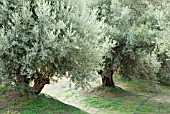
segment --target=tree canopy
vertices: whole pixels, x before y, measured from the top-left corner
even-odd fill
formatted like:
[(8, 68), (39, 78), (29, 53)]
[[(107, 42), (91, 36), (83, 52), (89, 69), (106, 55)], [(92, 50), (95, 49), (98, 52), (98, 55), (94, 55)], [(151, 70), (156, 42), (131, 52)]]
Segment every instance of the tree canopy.
[(98, 21), (96, 18), (96, 10), (92, 11), (88, 9), (85, 4), (81, 5), (84, 7), (79, 6), (75, 6), (71, 4), (67, 4), (64, 2), (56, 1), (50, 2), (43, 0), (32, 2), (20, 0), (16, 0), (12, 1), (8, 0), (2, 2), (0, 11), (4, 13), (0, 14), (2, 18), (0, 23), (1, 25), (0, 48), (1, 70), (2, 80), (8, 83), (12, 83), (17, 84), (19, 81), (25, 84), (26, 79), (30, 80), (35, 78), (42, 77), (47, 78), (55, 76), (59, 78), (66, 75), (68, 71), (72, 81), (78, 83), (79, 81), (79, 85), (83, 86), (83, 82), (87, 82), (93, 71), (97, 68), (98, 64), (102, 61), (102, 57), (108, 47), (107, 42), (103, 41), (105, 33), (103, 21)]
[[(166, 61), (168, 61), (169, 46), (169, 32), (168, 34), (167, 29), (169, 30), (169, 9), (166, 8), (169, 6), (169, 1), (153, 1), (141, 0), (137, 1), (131, 0), (126, 1), (110, 0), (100, 0), (97, 6), (99, 9), (98, 18), (105, 17), (106, 19), (105, 21), (108, 25), (108, 30), (107, 35), (110, 36), (110, 41), (115, 43), (107, 54), (105, 58), (105, 64), (110, 64), (112, 65), (111, 69), (114, 69), (114, 71), (118, 71), (124, 78), (131, 79), (146, 79), (151, 85), (155, 85), (158, 81), (160, 77), (159, 73), (166, 64), (162, 65), (163, 61), (158, 58), (165, 52), (167, 56)], [(104, 69), (107, 69), (109, 65), (104, 65)], [(166, 68), (165, 74), (167, 73), (169, 68)]]
[(169, 22), (170, 6), (169, 0), (161, 1), (153, 0), (126, 0), (82, 0), (84, 1), (76, 0), (33, 0), (29, 1), (19, 0), (3, 0), (0, 4), (0, 53), (0, 68), (1, 82), (21, 88), (27, 86), (30, 81), (42, 78), (48, 79), (46, 83), (48, 83), (50, 77), (55, 77), (60, 78), (64, 76), (68, 77), (79, 86), (83, 86), (96, 74), (95, 71), (102, 68), (102, 79), (104, 76), (107, 80), (108, 74), (112, 80), (112, 75), (114, 72), (118, 72), (122, 77), (130, 80), (143, 79), (147, 80), (154, 88), (158, 81), (163, 82), (170, 83), (170, 72), (169, 68), (170, 44), (169, 34), (170, 26)]

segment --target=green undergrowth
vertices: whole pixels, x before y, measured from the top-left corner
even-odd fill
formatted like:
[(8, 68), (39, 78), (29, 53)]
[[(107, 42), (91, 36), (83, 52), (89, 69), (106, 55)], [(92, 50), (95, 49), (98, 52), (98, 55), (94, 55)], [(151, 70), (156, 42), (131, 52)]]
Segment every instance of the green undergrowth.
[(54, 113), (65, 114), (86, 114), (86, 113), (75, 107), (65, 104), (50, 97), (45, 95), (40, 95), (34, 98), (30, 98), (25, 102), (20, 103), (20, 104), (22, 107), (26, 107), (30, 109), (31, 110), (26, 110), (20, 113), (22, 114), (26, 114), (30, 113), (35, 114), (48, 114), (46, 113), (51, 114), (49, 113), (54, 114)]
[[(19, 98), (18, 94), (14, 94), (7, 90), (8, 89), (4, 87), (0, 87), (0, 92), (5, 91), (0, 97), (2, 98), (0, 103), (0, 114), (35, 114), (87, 114), (87, 113), (77, 108), (70, 105), (65, 104), (60, 101), (56, 100), (51, 97), (44, 94), (41, 94), (37, 96), (25, 96), (21, 95)], [(10, 97), (8, 96), (12, 94), (13, 96)], [(1, 108), (3, 106), (4, 104), (4, 108)], [(11, 92), (13, 92), (12, 90)]]
[[(134, 82), (128, 81), (116, 80), (116, 88), (105, 87), (99, 86), (95, 88), (91, 91), (79, 92), (75, 92), (75, 90), (69, 89), (62, 92), (66, 95), (65, 100), (70, 101), (75, 101), (75, 99), (82, 99), (81, 103), (85, 104), (85, 107), (95, 108), (99, 111), (98, 112), (94, 114), (143, 114), (170, 114), (170, 91), (169, 87), (161, 86), (162, 90), (161, 92), (157, 92), (151, 91), (153, 92), (149, 92), (145, 89), (141, 88), (146, 86), (147, 86), (143, 80), (133, 81)], [(91, 112), (92, 114), (95, 112)]]
[(94, 90), (94, 92), (106, 92), (104, 93), (108, 92), (112, 92), (110, 93), (121, 95), (119, 94), (125, 95), (130, 94), (134, 94), (132, 92), (128, 91), (125, 90), (120, 87), (116, 86), (115, 88), (111, 87), (107, 87), (99, 86), (100, 87), (96, 87)]
[(106, 98), (98, 96), (91, 96), (89, 97), (88, 97), (84, 100), (87, 105), (92, 107), (99, 108), (104, 111), (104, 110), (111, 111), (118, 111), (123, 114), (130, 114), (134, 113), (141, 114), (148, 114), (146, 113), (155, 114), (160, 114), (158, 113), (169, 114), (170, 112), (170, 107), (169, 109), (170, 103), (162, 103), (154, 101), (149, 99), (147, 101), (147, 98), (143, 96), (125, 96), (113, 98)]
[(125, 90), (137, 93), (152, 93), (150, 94), (154, 93), (161, 92), (162, 88), (162, 87), (159, 83), (155, 84), (151, 84), (148, 80), (143, 79), (131, 80), (125, 79), (118, 75), (114, 77), (114, 81), (116, 82), (116, 85), (120, 85), (118, 84), (122, 85), (123, 83), (123, 89), (125, 89)]
[(141, 80), (130, 82), (132, 81), (125, 81), (120, 79), (116, 79), (116, 85), (119, 85), (120, 87), (113, 88), (105, 87), (99, 87), (95, 88), (93, 92), (94, 94), (89, 96), (84, 99), (84, 103), (88, 106), (100, 109), (101, 112), (103, 112), (103, 114), (114, 114), (112, 113), (121, 114), (166, 114), (170, 114), (170, 88), (166, 86), (161, 86), (161, 91), (157, 92), (158, 91), (153, 91), (149, 92), (148, 90), (144, 88), (142, 90), (142, 87), (146, 87), (147, 86), (145, 81)]

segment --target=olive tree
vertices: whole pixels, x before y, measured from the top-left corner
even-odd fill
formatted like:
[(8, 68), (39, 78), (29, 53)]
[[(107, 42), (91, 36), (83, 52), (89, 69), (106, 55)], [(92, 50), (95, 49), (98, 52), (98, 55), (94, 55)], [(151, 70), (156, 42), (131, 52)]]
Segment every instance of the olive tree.
[[(108, 51), (104, 57), (103, 68), (99, 73), (102, 77), (103, 82), (103, 86), (110, 86), (114, 87), (114, 83), (112, 79), (112, 75), (117, 71), (123, 78), (131, 80), (142, 79), (148, 80), (149, 87), (154, 88), (157, 83), (157, 75), (161, 66), (161, 62), (158, 59), (157, 48), (162, 48), (158, 44), (158, 39), (162, 39), (162, 36), (159, 34), (163, 31), (165, 32), (161, 25), (160, 21), (158, 17), (159, 13), (155, 10), (160, 7), (160, 3), (155, 1), (154, 3), (146, 0), (142, 1), (142, 0), (137, 1), (131, 0), (126, 1), (120, 0), (121, 1), (115, 0), (100, 0), (97, 5), (93, 6), (99, 8), (98, 15), (98, 21), (104, 17), (105, 17), (105, 22), (108, 26), (107, 27), (107, 31), (106, 35), (110, 38), (110, 42), (113, 42), (112, 48)], [(167, 41), (163, 40), (164, 44)], [(163, 19), (160, 20), (163, 21)]]
[(159, 34), (160, 35), (157, 39), (157, 51), (158, 59), (161, 63), (161, 67), (159, 72), (158, 75), (159, 82), (167, 85), (170, 85), (170, 33), (169, 35), (170, 31), (170, 23), (169, 25), (170, 19), (169, 17), (170, 13), (170, 8), (169, 10), (170, 4), (168, 0), (166, 0), (162, 2), (157, 5), (158, 6), (155, 10), (155, 13), (158, 20), (159, 25), (162, 30)]
[[(28, 87), (33, 93), (37, 94), (40, 93), (45, 84), (50, 83), (50, 77), (56, 76), (58, 78), (64, 77), (67, 72), (70, 74), (68, 77), (79, 86), (84, 86), (88, 81), (94, 73), (99, 64), (102, 60), (102, 56), (106, 51), (109, 45), (103, 40), (105, 33), (104, 24), (102, 20), (100, 21), (96, 20), (96, 10), (91, 11), (86, 5), (85, 2), (83, 4), (81, 3), (83, 7), (78, 5), (70, 4), (70, 2), (54, 1), (36, 0), (38, 1), (10, 0), (5, 0), (1, 2), (0, 13), (0, 18), (0, 38), (0, 64), (1, 79), (4, 84), (10, 85), (24, 91), (28, 91)], [(33, 88), (29, 87), (29, 82), (34, 80)]]

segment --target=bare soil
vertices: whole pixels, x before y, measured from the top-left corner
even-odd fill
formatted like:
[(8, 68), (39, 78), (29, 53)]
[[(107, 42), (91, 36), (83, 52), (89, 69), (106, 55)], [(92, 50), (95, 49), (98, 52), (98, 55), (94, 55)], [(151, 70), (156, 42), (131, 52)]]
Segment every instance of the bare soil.
[[(0, 96), (0, 109), (1, 111), (5, 110), (3, 111), (7, 110), (11, 110), (15, 107), (13, 106), (15, 105), (11, 104), (17, 100), (22, 98), (22, 94), (19, 92), (15, 90), (7, 90), (9, 91), (4, 91)], [(18, 113), (17, 111), (13, 111), (13, 114)]]

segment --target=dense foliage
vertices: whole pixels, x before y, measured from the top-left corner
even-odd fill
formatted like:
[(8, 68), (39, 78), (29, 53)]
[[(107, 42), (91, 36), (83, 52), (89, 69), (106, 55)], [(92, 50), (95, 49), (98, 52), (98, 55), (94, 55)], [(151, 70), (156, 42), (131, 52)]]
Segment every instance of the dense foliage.
[(56, 79), (60, 78), (64, 76), (69, 77), (72, 81), (77, 83), (82, 86), (92, 78), (101, 63), (105, 74), (101, 76), (107, 75), (109, 71), (117, 72), (124, 78), (132, 80), (141, 79), (147, 80), (149, 83), (151, 88), (154, 88), (158, 81), (165, 83), (170, 84), (170, 71), (169, 67), (170, 49), (170, 26), (169, 21), (170, 11), (169, 7), (170, 5), (169, 0), (162, 1), (154, 0), (82, 0), (57, 0), (53, 1), (49, 0), (33, 0), (29, 1), (19, 0), (3, 0), (0, 4), (0, 67), (1, 78), (0, 79), (3, 83), (9, 84), (15, 86), (19, 83), (19, 87), (25, 86), (25, 81), (43, 77), (47, 78), (56, 76)]
[[(126, 1), (122, 0), (99, 0), (97, 5), (92, 6), (99, 8), (98, 17), (99, 21), (102, 17), (106, 17), (105, 22), (108, 25), (107, 30), (108, 28), (107, 36), (110, 36), (110, 42), (115, 42), (110, 50), (105, 56), (105, 60), (103, 70), (113, 69), (115, 73), (117, 71), (124, 78), (134, 80), (139, 79), (143, 79), (147, 80), (150, 85), (149, 87), (154, 87), (155, 89), (155, 84), (157, 84), (158, 80), (164, 82), (169, 83), (169, 58), (169, 28), (169, 11), (168, 6), (170, 5), (169, 1), (161, 1), (137, 0), (139, 1), (131, 0)], [(113, 66), (110, 69), (109, 66)], [(104, 75), (108, 75), (107, 73)]]
[(19, 88), (22, 81), (24, 86), (26, 78), (27, 79), (31, 80), (39, 77), (41, 73), (41, 76), (46, 78), (55, 76), (59, 78), (66, 75), (68, 72), (72, 81), (77, 82), (83, 87), (83, 82), (87, 82), (87, 81), (100, 62), (102, 61), (102, 56), (105, 52), (108, 46), (106, 42), (104, 42), (103, 37), (105, 32), (104, 27), (103, 21), (96, 21), (96, 11), (90, 11), (84, 2), (83, 7), (62, 2), (59, 1), (47, 2), (45, 0), (41, 0), (34, 2), (25, 1), (21, 0), (7, 1), (4, 0), (1, 4), (0, 11), (3, 13), (0, 13), (1, 20), (0, 21), (1, 28), (0, 43), (0, 47), (1, 55), (0, 53), (1, 71), (1, 80), (5, 83), (13, 83), (14, 87), (19, 82)]

